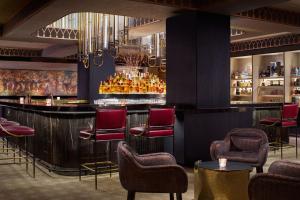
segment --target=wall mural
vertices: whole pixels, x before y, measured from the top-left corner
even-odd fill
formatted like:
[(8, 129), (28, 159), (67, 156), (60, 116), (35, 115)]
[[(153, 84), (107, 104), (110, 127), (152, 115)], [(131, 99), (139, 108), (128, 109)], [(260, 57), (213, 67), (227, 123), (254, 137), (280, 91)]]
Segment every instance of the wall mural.
[(77, 96), (77, 72), (69, 71), (52, 71), (30, 70), (14, 70), (0, 69), (0, 96), (19, 96), (28, 94), (32, 96), (46, 96), (52, 93), (53, 95), (60, 96)]

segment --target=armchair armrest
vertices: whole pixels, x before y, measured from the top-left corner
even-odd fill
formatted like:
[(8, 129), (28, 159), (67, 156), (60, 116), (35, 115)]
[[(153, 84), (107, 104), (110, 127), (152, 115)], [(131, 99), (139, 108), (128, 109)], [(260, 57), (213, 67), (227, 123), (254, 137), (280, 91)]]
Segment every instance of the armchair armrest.
[(224, 142), (226, 141), (220, 140), (218, 141), (216, 141), (212, 142), (211, 146), (210, 147), (210, 151), (211, 159), (214, 160), (218, 159), (219, 154), (220, 155), (224, 155), (224, 154), (229, 151), (229, 146)]
[(300, 180), (300, 163), (298, 163), (287, 161), (274, 161), (269, 168), (269, 171), (267, 172), (274, 174), (286, 176), (297, 178), (299, 178)]
[(176, 159), (171, 154), (167, 153), (151, 153), (153, 154), (135, 155), (135, 159), (136, 159), (138, 163), (144, 166), (162, 165), (169, 165), (176, 164)]
[(295, 198), (295, 194), (297, 194), (299, 190), (300, 184), (300, 179), (296, 178), (279, 175), (271, 174), (256, 174), (250, 181), (248, 189), (249, 196), (250, 200), (271, 200), (275, 199), (280, 200), (294, 200)]
[(269, 146), (269, 144), (267, 143), (265, 144), (263, 144), (260, 148), (258, 154), (258, 161), (260, 165), (261, 166), (262, 166), (266, 163), (268, 154)]

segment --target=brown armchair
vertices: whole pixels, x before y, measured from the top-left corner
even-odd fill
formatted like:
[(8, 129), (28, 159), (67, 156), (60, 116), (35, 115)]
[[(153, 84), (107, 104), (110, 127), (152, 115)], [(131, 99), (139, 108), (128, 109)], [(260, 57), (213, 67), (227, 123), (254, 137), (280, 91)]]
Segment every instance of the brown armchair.
[(228, 133), (223, 141), (215, 141), (211, 144), (210, 151), (211, 157), (213, 161), (221, 157), (224, 157), (231, 161), (242, 162), (251, 164), (251, 166), (256, 167), (257, 172), (263, 172), (263, 166), (267, 160), (268, 150), (268, 140), (267, 136), (263, 130), (252, 128), (238, 128), (232, 130)]
[(249, 197), (250, 200), (292, 200), (299, 199), (298, 195), (300, 188), (300, 163), (296, 163), (288, 161), (276, 161), (271, 164), (268, 173), (255, 175), (250, 181), (248, 189)]
[(119, 175), (120, 181), (122, 185), (128, 192), (127, 200), (135, 200), (135, 192), (152, 193), (170, 193), (170, 200), (174, 200), (174, 193), (176, 193), (177, 199), (180, 200), (182, 199), (182, 193), (185, 193), (187, 190), (188, 182), (187, 175), (184, 169), (180, 166), (176, 164), (176, 160), (171, 154), (165, 153), (159, 153), (140, 155), (136, 154), (125, 142), (119, 142), (118, 147)]

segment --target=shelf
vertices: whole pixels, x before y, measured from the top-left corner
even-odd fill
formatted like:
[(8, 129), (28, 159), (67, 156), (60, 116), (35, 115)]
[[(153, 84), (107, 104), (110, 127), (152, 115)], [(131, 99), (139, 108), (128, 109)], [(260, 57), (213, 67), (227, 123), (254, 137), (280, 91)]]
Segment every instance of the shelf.
[(292, 85), (289, 87), (300, 88), (300, 86), (296, 86)]
[(290, 96), (300, 96), (300, 94), (293, 94)]
[(278, 85), (280, 86), (273, 85), (269, 85), (271, 86), (259, 86), (257, 87), (266, 88), (284, 88), (284, 85)]
[(247, 87), (239, 86), (234, 86), (236, 87), (232, 86), (231, 88), (252, 88), (252, 86), (245, 86)]
[(231, 79), (231, 81), (238, 81), (249, 80), (247, 81), (251, 80), (252, 82), (252, 78), (240, 78), (238, 79)]
[(300, 78), (300, 76), (298, 75), (291, 75), (291, 78)]
[(248, 95), (243, 94), (239, 95), (233, 95), (231, 96), (240, 97), (251, 97), (252, 95), (253, 94)]
[(285, 96), (283, 95), (258, 95), (261, 97), (267, 97), (278, 98), (282, 98)]
[(279, 76), (277, 77), (261, 77), (258, 79), (284, 79), (284, 76)]

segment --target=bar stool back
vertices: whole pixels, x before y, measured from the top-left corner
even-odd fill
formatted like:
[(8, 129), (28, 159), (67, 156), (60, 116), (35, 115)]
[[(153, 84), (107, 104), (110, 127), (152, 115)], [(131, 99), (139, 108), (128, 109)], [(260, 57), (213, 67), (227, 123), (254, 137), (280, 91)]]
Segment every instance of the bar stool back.
[[(120, 141), (125, 139), (126, 123), (127, 110), (122, 108), (123, 109), (97, 109), (96, 111), (94, 128), (80, 131), (79, 142), (78, 140), (79, 160), (79, 180), (81, 180), (82, 168), (86, 169), (95, 173), (95, 189), (97, 189), (97, 182), (98, 166), (100, 165), (107, 164), (109, 167), (110, 176), (111, 176), (112, 166), (113, 164), (111, 160), (111, 141)], [(81, 158), (81, 140), (85, 140), (89, 142), (93, 143), (93, 161), (95, 162), (89, 163), (82, 163)], [(108, 154), (106, 162), (97, 162), (97, 142), (106, 142), (108, 145)]]
[[(281, 117), (279, 118), (267, 118), (260, 120), (260, 125), (262, 125), (266, 127), (271, 127), (273, 126), (281, 128), (297, 128), (297, 121), (299, 109), (298, 104), (286, 104), (282, 106), (281, 115)], [(282, 132), (280, 129), (280, 141), (281, 159), (283, 156), (283, 151)], [(298, 157), (297, 139), (298, 135), (298, 130), (296, 130), (296, 157)]]
[(146, 126), (142, 127), (134, 127), (130, 129), (130, 134), (134, 136), (137, 136), (144, 137), (147, 139), (156, 138), (169, 137), (173, 137), (173, 155), (174, 153), (174, 131), (175, 115), (175, 111), (174, 107), (169, 107), (171, 108), (150, 108), (149, 111), (148, 122)]

